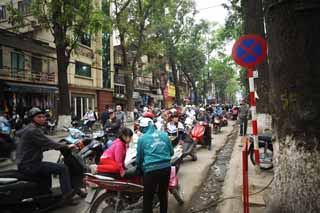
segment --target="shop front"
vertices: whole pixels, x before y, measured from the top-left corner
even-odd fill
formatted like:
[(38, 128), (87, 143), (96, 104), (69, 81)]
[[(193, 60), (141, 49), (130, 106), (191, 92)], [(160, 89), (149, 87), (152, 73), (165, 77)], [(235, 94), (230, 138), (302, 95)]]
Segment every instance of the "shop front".
[(0, 110), (6, 111), (10, 113), (15, 110), (22, 118), (26, 112), (32, 107), (38, 107), (44, 110), (49, 109), (55, 112), (58, 89), (56, 86), (40, 85), (36, 85), (21, 83), (6, 82), (4, 90), (4, 97), (0, 101)]

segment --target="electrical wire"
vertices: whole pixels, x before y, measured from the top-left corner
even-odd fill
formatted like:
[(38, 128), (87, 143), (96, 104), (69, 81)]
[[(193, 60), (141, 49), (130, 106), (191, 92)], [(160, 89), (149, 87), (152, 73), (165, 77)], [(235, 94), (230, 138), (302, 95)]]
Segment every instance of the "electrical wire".
[[(213, 203), (209, 204), (205, 207), (201, 209), (197, 210), (191, 211), (191, 213), (196, 213), (201, 212), (218, 205), (220, 203), (226, 201), (224, 200), (235, 199), (241, 199), (242, 196), (232, 196), (228, 197), (222, 198), (218, 200)], [(274, 179), (274, 176), (270, 181), (265, 187), (258, 191), (253, 193), (250, 193), (249, 196), (252, 196), (260, 193), (264, 191), (270, 186)]]
[(218, 5), (214, 5), (209, 7), (203, 8), (198, 9), (197, 11), (201, 11), (213, 8), (221, 7), (224, 5), (220, 4)]

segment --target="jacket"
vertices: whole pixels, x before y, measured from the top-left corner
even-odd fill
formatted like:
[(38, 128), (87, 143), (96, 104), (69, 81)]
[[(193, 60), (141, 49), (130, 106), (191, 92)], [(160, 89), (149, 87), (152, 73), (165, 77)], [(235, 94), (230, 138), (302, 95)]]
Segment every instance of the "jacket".
[[(97, 171), (100, 172), (113, 172), (111, 173), (117, 172), (124, 173), (125, 169), (125, 162), (127, 147), (125, 143), (123, 143), (119, 138), (115, 140), (111, 146), (111, 147), (104, 151), (104, 152), (100, 159), (100, 165), (97, 166)], [(109, 166), (104, 166), (104, 165), (108, 165)]]
[[(121, 124), (120, 120), (119, 120), (115, 118), (113, 119), (108, 119), (105, 124), (104, 126), (104, 130), (105, 130), (107, 134), (115, 135), (118, 134), (119, 129), (121, 128)], [(107, 132), (106, 129), (109, 129)]]
[(138, 140), (137, 151), (137, 163), (138, 169), (141, 169), (145, 173), (166, 168), (171, 166), (170, 161), (171, 161), (171, 157), (174, 153), (172, 145), (168, 135), (164, 132), (159, 131), (155, 129), (153, 125), (150, 124), (147, 128), (146, 133), (141, 136)]
[(24, 128), (17, 132), (17, 136), (19, 137), (19, 141), (17, 149), (17, 162), (18, 168), (27, 167), (31, 167), (36, 166), (40, 164), (43, 158), (43, 152), (49, 150), (54, 149), (58, 150), (66, 146), (58, 143), (54, 141), (46, 136), (41, 128), (32, 123), (30, 123)]

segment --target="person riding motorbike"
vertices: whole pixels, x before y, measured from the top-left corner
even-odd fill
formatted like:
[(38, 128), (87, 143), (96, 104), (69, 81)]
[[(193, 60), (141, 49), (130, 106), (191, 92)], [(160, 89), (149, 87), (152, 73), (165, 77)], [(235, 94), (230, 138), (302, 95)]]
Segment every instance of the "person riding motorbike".
[(115, 140), (119, 130), (121, 127), (121, 122), (120, 120), (116, 118), (116, 115), (113, 109), (110, 109), (109, 112), (109, 118), (106, 122), (104, 126), (104, 130), (107, 136), (106, 147), (107, 148), (108, 148), (113, 144), (111, 143)]
[(208, 145), (208, 150), (211, 150), (211, 139), (212, 141), (211, 134), (211, 128), (209, 124), (210, 122), (210, 118), (206, 112), (207, 111), (203, 108), (200, 108), (199, 111), (199, 113), (197, 117), (197, 120), (200, 121), (207, 123), (209, 125), (206, 125), (204, 135), (204, 139)]
[(20, 138), (19, 143), (17, 150), (17, 161), (18, 171), (25, 175), (38, 179), (40, 178), (46, 188), (50, 190), (51, 186), (51, 174), (58, 174), (60, 182), (60, 187), (63, 194), (63, 201), (72, 205), (77, 203), (72, 199), (75, 194), (82, 195), (83, 192), (79, 189), (73, 189), (72, 186), (71, 179), (68, 168), (64, 164), (60, 164), (49, 162), (43, 161), (43, 152), (49, 150), (60, 150), (62, 151), (69, 150), (70, 146), (63, 145), (56, 142), (46, 136), (43, 131), (43, 126), (45, 125), (46, 121), (45, 113), (38, 108), (34, 107), (29, 110), (29, 118), (32, 122), (22, 129), (17, 132), (17, 136)]
[(143, 213), (151, 213), (153, 208), (153, 199), (156, 189), (160, 203), (160, 213), (166, 213), (168, 208), (168, 189), (170, 177), (171, 169), (171, 157), (174, 153), (172, 145), (170, 140), (167, 134), (163, 132), (156, 130), (154, 127), (153, 121), (149, 118), (142, 118), (140, 121), (140, 127), (143, 134), (138, 140), (137, 153), (137, 166), (139, 170), (143, 171), (143, 183), (144, 187), (143, 196)]
[(127, 148), (129, 144), (132, 140), (133, 134), (132, 130), (128, 128), (122, 128), (119, 133), (119, 137), (115, 140), (109, 149), (105, 150), (103, 154), (100, 158), (100, 164), (96, 166), (98, 167), (96, 169), (97, 173), (106, 174), (109, 176), (116, 178), (120, 178), (122, 177), (127, 178), (132, 176), (133, 175), (133, 171), (126, 171), (125, 164), (125, 160), (126, 156)]
[(173, 146), (175, 146), (180, 142), (178, 141), (183, 140), (184, 133), (185, 129), (183, 124), (180, 122), (179, 121), (179, 117), (178, 113), (173, 113), (171, 116), (171, 120), (167, 123), (166, 127), (166, 131), (168, 132), (169, 137), (175, 137), (173, 141), (172, 139)]

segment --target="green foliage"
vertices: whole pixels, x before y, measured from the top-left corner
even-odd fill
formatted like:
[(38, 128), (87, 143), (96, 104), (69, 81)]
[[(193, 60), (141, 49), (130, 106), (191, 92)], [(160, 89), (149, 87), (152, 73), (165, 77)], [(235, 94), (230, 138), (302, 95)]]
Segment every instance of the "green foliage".
[(214, 82), (219, 100), (217, 101), (225, 101), (226, 99), (233, 100), (235, 99), (236, 92), (239, 90), (239, 83), (237, 78), (237, 74), (235, 71), (235, 67), (233, 66), (234, 62), (232, 61), (231, 57), (227, 56), (223, 56), (221, 57), (215, 58), (210, 60), (208, 66), (209, 66), (210, 74), (209, 76), (210, 80)]
[[(31, 0), (31, 4), (29, 6), (29, 10), (41, 28), (49, 30), (52, 34), (55, 40), (55, 42), (64, 43), (66, 49), (68, 49), (70, 53), (77, 45), (79, 36), (83, 33), (93, 34), (102, 30), (110, 30), (111, 24), (110, 19), (104, 14), (99, 5), (94, 4), (92, 0), (57, 0), (53, 1)], [(10, 15), (9, 22), (13, 25), (18, 25), (23, 26), (27, 24), (28, 19), (25, 19), (22, 13), (10, 3), (9, 6), (9, 11)], [(58, 34), (58, 29), (60, 30)]]

